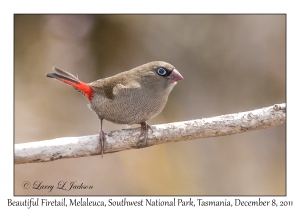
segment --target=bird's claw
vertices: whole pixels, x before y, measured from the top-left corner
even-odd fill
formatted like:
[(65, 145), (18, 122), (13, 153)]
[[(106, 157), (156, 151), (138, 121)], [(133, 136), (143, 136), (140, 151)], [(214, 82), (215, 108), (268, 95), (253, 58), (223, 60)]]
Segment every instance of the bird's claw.
[(99, 140), (101, 147), (101, 157), (103, 157), (104, 151), (104, 145), (105, 139), (105, 135), (103, 131), (104, 130), (100, 130), (99, 136)]
[(144, 142), (145, 146), (147, 144), (148, 132), (149, 128), (153, 133), (153, 131), (150, 125), (146, 122), (142, 122), (141, 125), (141, 136), (144, 136)]

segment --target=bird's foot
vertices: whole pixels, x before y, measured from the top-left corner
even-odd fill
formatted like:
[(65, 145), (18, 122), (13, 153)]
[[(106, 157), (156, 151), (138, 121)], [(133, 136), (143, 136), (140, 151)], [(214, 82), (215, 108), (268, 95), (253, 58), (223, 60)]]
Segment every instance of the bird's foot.
[(149, 128), (153, 133), (153, 131), (150, 125), (146, 122), (142, 122), (141, 125), (141, 136), (144, 136), (144, 143), (146, 146), (147, 142), (148, 132)]
[(99, 136), (99, 140), (101, 147), (101, 157), (103, 157), (104, 151), (105, 136), (105, 135), (103, 131), (104, 130), (100, 130)]

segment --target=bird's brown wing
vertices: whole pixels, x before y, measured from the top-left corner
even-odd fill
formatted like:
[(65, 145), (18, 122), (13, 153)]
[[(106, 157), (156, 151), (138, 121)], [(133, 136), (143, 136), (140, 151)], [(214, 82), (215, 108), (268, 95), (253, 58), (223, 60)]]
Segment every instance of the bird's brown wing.
[(95, 91), (99, 93), (103, 96), (109, 99), (114, 99), (120, 95), (125, 94), (129, 91), (140, 88), (140, 84), (135, 80), (131, 78), (125, 77), (115, 77), (115, 76), (96, 81), (89, 84)]

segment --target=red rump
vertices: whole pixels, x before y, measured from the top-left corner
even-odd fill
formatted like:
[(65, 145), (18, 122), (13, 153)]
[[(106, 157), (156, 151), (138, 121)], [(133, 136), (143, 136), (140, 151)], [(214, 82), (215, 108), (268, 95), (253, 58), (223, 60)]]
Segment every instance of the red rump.
[(59, 79), (63, 82), (69, 85), (70, 85), (76, 89), (82, 92), (88, 99), (90, 102), (92, 99), (93, 93), (94, 91), (90, 86), (83, 82), (79, 81), (73, 82), (69, 80), (63, 79)]

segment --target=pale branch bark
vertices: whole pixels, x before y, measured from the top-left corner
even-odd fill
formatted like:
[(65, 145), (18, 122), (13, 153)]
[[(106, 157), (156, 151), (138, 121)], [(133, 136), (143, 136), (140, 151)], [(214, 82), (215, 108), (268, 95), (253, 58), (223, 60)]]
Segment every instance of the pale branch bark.
[[(136, 149), (171, 142), (175, 142), (189, 140), (228, 135), (267, 128), (271, 126), (279, 125), (285, 122), (286, 118), (286, 104), (285, 103), (245, 112), (237, 113), (208, 118), (173, 123), (156, 125), (152, 125), (148, 133), (147, 145), (144, 145), (144, 139), (141, 135), (141, 129), (139, 128), (113, 131), (105, 134), (106, 140), (104, 153), (111, 153), (131, 149)], [(15, 144), (15, 164), (34, 163), (51, 161), (64, 158), (73, 158), (94, 155), (99, 155), (101, 151), (98, 136), (98, 134), (89, 136), (75, 137), (66, 137), (49, 140), (19, 144)]]

